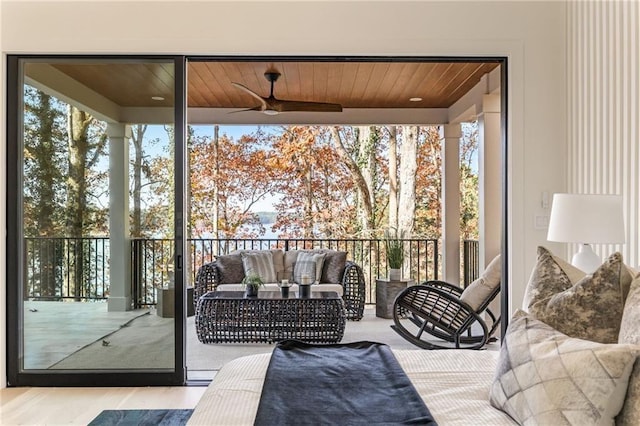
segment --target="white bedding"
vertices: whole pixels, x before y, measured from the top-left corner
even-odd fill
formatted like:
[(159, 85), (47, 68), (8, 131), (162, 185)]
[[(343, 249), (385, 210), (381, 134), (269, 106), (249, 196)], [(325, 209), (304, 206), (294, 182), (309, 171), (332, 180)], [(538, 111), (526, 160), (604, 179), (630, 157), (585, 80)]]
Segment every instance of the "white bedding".
[[(417, 350), (393, 350), (394, 354), (430, 410), (439, 425), (488, 425), (495, 426), (516, 424), (509, 416), (489, 405), (489, 387), (493, 378), (495, 366), (499, 353), (495, 351), (476, 351), (454, 350), (433, 351)], [(228, 363), (218, 373), (197, 405), (188, 423), (190, 425), (253, 425), (259, 402), (262, 386), (270, 357), (270, 353), (239, 358)]]

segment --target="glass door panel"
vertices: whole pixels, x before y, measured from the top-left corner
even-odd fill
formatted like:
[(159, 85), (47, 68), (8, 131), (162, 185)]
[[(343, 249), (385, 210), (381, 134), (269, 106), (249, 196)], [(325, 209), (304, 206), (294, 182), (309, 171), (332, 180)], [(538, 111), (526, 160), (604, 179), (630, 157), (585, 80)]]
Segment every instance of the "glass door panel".
[(21, 304), (18, 314), (19, 329), (17, 367), (19, 372), (50, 375), (79, 373), (144, 372), (174, 373), (178, 370), (176, 352), (182, 309), (176, 309), (176, 291), (182, 292), (182, 270), (178, 270), (182, 232), (175, 232), (176, 156), (175, 59), (157, 60), (100, 58), (53, 59), (36, 58), (18, 60), (18, 94), (17, 174), (17, 238), (22, 247), (16, 274), (20, 283), (17, 294)]

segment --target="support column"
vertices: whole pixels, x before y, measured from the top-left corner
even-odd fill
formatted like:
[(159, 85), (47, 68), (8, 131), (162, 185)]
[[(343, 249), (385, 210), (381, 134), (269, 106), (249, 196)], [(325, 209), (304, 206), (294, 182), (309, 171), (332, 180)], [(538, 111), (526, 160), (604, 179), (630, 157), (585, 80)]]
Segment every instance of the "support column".
[(108, 303), (108, 311), (127, 311), (132, 309), (131, 282), (131, 250), (129, 220), (129, 151), (130, 127), (124, 124), (115, 123), (107, 125), (107, 133), (109, 140), (109, 224), (110, 246), (110, 289)]
[(479, 228), (479, 259), (481, 272), (488, 264), (501, 250), (502, 212), (501, 186), (502, 160), (500, 117), (500, 95), (496, 94), (483, 95), (483, 111), (478, 116), (479, 140), (479, 217), (480, 221)]
[(462, 135), (461, 124), (445, 124), (443, 129), (442, 158), (442, 223), (443, 259), (442, 263), (443, 277), (445, 281), (454, 284), (460, 283), (460, 183), (460, 139)]

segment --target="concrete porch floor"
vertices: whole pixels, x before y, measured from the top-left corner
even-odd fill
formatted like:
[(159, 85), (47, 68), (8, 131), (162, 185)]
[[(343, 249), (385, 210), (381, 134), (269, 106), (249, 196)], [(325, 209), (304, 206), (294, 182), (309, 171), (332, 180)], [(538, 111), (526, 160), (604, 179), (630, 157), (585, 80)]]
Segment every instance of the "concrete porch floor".
[[(141, 316), (150, 314), (154, 324), (164, 324), (168, 327), (172, 327), (173, 319), (157, 317), (155, 309), (123, 312), (107, 312), (107, 303), (25, 302), (25, 369), (46, 369), (75, 352), (106, 338), (113, 340), (118, 331), (125, 325)], [(187, 319), (186, 332), (186, 361), (189, 380), (211, 379), (221, 366), (231, 360), (242, 356), (270, 352), (274, 349), (274, 344), (203, 344), (198, 341), (195, 331), (195, 316)], [(385, 343), (395, 349), (418, 349), (389, 328), (394, 320), (375, 317), (375, 306), (367, 306), (362, 321), (346, 321), (345, 334), (342, 343), (365, 340)], [(499, 350), (499, 345), (495, 343), (487, 345), (488, 349)], [(167, 350), (171, 350), (172, 342), (167, 342)], [(122, 365), (127, 365), (126, 360), (121, 360)]]

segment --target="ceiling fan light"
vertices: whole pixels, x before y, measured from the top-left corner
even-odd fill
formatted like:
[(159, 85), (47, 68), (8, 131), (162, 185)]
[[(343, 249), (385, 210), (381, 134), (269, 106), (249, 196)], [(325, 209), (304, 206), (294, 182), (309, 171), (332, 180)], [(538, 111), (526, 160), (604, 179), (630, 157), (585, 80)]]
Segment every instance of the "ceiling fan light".
[(278, 115), (279, 113), (278, 111), (270, 109), (265, 109), (263, 112), (264, 114), (274, 116), (274, 115)]

